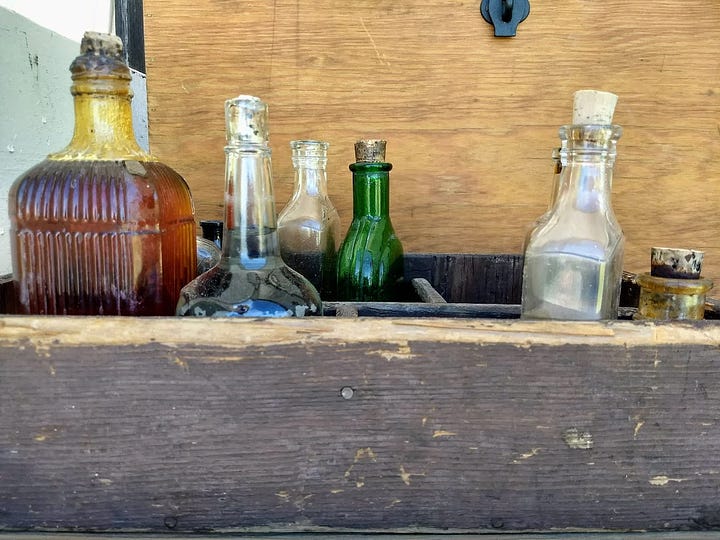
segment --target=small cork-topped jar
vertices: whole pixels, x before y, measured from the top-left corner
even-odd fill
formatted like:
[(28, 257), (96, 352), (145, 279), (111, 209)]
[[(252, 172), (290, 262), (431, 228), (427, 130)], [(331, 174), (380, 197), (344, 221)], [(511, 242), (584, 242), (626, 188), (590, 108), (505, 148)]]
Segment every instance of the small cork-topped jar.
[(639, 304), (635, 319), (670, 320), (700, 320), (704, 318), (706, 293), (714, 286), (712, 280), (700, 278), (703, 252), (694, 250), (658, 247), (653, 247), (651, 251), (651, 272), (638, 275), (636, 280), (640, 288)]

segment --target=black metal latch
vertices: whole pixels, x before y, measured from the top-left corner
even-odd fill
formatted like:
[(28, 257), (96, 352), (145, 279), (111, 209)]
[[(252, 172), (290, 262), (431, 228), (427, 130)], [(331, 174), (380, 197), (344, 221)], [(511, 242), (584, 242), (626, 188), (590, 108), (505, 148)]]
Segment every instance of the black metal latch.
[(482, 0), (480, 7), (481, 14), (487, 22), (494, 25), (496, 37), (511, 37), (516, 35), (517, 26), (529, 15), (530, 9), (529, 0)]

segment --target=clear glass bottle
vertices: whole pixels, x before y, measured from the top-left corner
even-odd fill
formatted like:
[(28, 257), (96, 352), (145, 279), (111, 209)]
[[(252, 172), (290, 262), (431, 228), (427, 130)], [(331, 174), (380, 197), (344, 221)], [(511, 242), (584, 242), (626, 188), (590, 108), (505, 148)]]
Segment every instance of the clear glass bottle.
[(338, 299), (348, 301), (388, 301), (397, 300), (399, 285), (403, 278), (403, 250), (402, 245), (394, 230), (389, 213), (389, 175), (392, 165), (385, 161), (386, 140), (360, 140), (355, 145), (356, 162), (350, 165), (353, 176), (353, 219), (339, 252), (338, 261)]
[(197, 275), (200, 275), (214, 266), (220, 261), (221, 255), (222, 221), (212, 220), (204, 220), (200, 222), (202, 235), (196, 237), (197, 249)]
[(182, 289), (176, 311), (181, 316), (232, 317), (283, 317), (322, 314), (320, 295), (308, 280), (287, 266), (281, 258), (277, 231), (272, 179), (271, 158), (268, 140), (267, 105), (257, 97), (242, 95), (225, 101), (226, 135), (226, 166), (225, 213), (221, 260), (217, 265), (196, 278)]
[(278, 217), (278, 229), (282, 258), (289, 266), (310, 280), (325, 300), (335, 299), (337, 255), (341, 231), (339, 216), (328, 195), (327, 188), (327, 142), (310, 140), (297, 140), (290, 143), (295, 174), (293, 195)]
[(80, 54), (70, 66), (75, 115), (74, 135), (64, 151), (53, 154), (18, 178), (9, 191), (9, 206), (14, 284), (19, 312), (26, 314), (82, 315), (173, 315), (180, 288), (194, 277), (196, 270), (196, 252), (194, 210), (189, 188), (180, 175), (141, 149), (134, 136), (131, 109), (130, 71), (123, 58), (122, 43), (116, 36), (87, 32), (83, 38)]
[(197, 262), (197, 276), (205, 272), (214, 266), (220, 261), (221, 255), (221, 249), (212, 241), (207, 239), (202, 236), (196, 236)]
[(625, 238), (611, 206), (611, 190), (616, 144), (623, 131), (618, 125), (576, 124), (560, 127), (560, 137), (563, 142), (561, 184), (567, 184), (546, 220), (531, 237), (525, 252), (521, 313), (523, 318), (581, 320), (616, 319), (619, 301)]
[(562, 163), (561, 158), (561, 148), (554, 148), (552, 152), (553, 168), (553, 174), (551, 188), (551, 198), (547, 210), (528, 227), (523, 241), (522, 252), (524, 253), (533, 232), (537, 230), (548, 220), (554, 206), (559, 198), (560, 192), (563, 187), (561, 180)]

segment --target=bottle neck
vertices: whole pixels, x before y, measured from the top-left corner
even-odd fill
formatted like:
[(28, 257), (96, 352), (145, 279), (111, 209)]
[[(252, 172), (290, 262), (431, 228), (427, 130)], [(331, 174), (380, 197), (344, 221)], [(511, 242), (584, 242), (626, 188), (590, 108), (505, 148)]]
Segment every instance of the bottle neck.
[(562, 169), (559, 179), (559, 194), (556, 206), (586, 213), (606, 213), (611, 211), (611, 193), (616, 144), (621, 132), (620, 126), (565, 126), (561, 128), (562, 150)]
[(90, 77), (76, 77), (71, 90), (74, 97), (75, 125), (72, 140), (64, 150), (48, 157), (54, 160), (126, 160), (149, 161), (154, 159), (138, 145), (133, 131), (131, 101), (132, 96), (128, 79), (112, 76), (100, 76), (96, 78)]
[(323, 197), (327, 196), (327, 173), (325, 164), (326, 160), (322, 160), (315, 158), (293, 158), (293, 162), (295, 171), (295, 197), (302, 195), (306, 195), (316, 197)]
[(279, 250), (273, 190), (270, 149), (266, 146), (257, 144), (244, 144), (242, 145), (230, 145), (225, 148), (226, 156), (225, 224), (222, 244), (223, 258), (248, 269), (258, 269), (264, 267), (270, 258), (279, 257)]
[(369, 216), (378, 218), (389, 217), (389, 172), (392, 168), (392, 164), (379, 162), (373, 163), (357, 162), (350, 165), (350, 169), (353, 173), (353, 212), (354, 218)]

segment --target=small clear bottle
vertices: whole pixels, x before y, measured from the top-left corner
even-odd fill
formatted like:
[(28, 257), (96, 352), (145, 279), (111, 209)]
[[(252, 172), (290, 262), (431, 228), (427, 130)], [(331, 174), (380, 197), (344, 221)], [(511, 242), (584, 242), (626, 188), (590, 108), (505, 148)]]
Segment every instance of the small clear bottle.
[(337, 254), (340, 238), (340, 218), (328, 195), (327, 188), (327, 150), (329, 146), (327, 142), (312, 140), (298, 140), (290, 142), (294, 171), (294, 192), (290, 200), (280, 213), (278, 219), (278, 229), (282, 258), (289, 266), (311, 281), (324, 300), (334, 299), (337, 284), (336, 277)]
[(201, 236), (197, 236), (196, 239), (197, 263), (197, 276), (205, 272), (217, 264), (221, 257), (221, 250), (214, 242)]
[(179, 316), (232, 317), (284, 317), (322, 314), (320, 295), (310, 282), (285, 264), (280, 256), (273, 192), (271, 158), (268, 140), (267, 105), (257, 97), (242, 95), (226, 101), (225, 112), (227, 133), (226, 162), (225, 215), (221, 259), (218, 264), (192, 281), (182, 289), (176, 311)]
[(196, 236), (197, 256), (197, 275), (200, 275), (214, 266), (220, 261), (221, 255), (222, 221), (214, 220), (204, 220), (199, 223), (202, 231), (202, 236)]
[[(531, 319), (598, 320), (616, 318), (620, 295), (624, 244), (624, 236), (612, 208), (610, 195), (617, 142), (623, 132), (619, 125), (611, 125), (612, 113), (617, 96), (605, 92), (581, 91), (594, 94), (576, 96), (574, 123), (560, 128), (560, 137), (563, 143), (561, 183), (567, 184), (547, 220), (531, 237), (525, 252), (523, 276), (521, 317)], [(587, 112), (580, 104), (585, 104), (599, 97), (598, 112)]]

